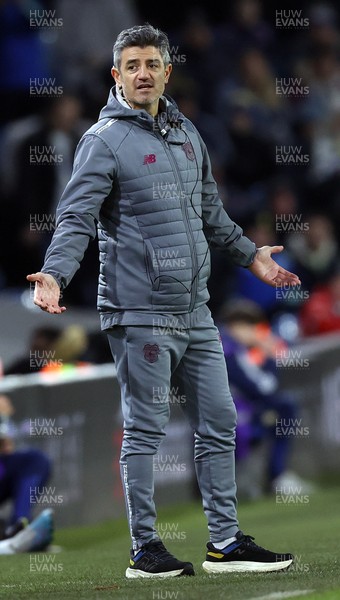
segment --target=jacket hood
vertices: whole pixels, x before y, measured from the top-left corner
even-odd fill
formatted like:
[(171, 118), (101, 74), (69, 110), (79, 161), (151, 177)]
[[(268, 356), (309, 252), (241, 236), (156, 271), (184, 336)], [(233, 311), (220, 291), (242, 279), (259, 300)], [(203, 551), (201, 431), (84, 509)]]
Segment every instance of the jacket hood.
[[(138, 120), (142, 119), (145, 124), (148, 120), (153, 124), (155, 119), (144, 109), (138, 109), (138, 110), (125, 107), (116, 99), (116, 86), (113, 86), (110, 91), (106, 106), (101, 109), (99, 116), (99, 121), (106, 118), (127, 119), (135, 118)], [(169, 95), (163, 95), (160, 100), (163, 106), (163, 110), (161, 113), (163, 119), (166, 115), (166, 121), (170, 121), (172, 123), (178, 123), (182, 125), (184, 121), (184, 116), (180, 112), (174, 100)]]

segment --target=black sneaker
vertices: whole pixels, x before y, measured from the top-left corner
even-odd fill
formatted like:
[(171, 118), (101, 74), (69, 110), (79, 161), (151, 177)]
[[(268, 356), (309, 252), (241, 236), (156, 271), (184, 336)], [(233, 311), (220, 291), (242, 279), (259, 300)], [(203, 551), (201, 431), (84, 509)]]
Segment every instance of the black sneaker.
[(267, 550), (257, 545), (253, 542), (254, 538), (248, 535), (244, 535), (240, 530), (236, 535), (236, 540), (221, 550), (214, 547), (210, 541), (207, 545), (208, 550), (205, 561), (202, 566), (205, 571), (209, 573), (240, 572), (265, 572), (283, 570), (288, 569), (294, 558), (292, 554), (278, 554)]
[(135, 556), (131, 550), (130, 567), (126, 569), (126, 578), (145, 578), (149, 577), (160, 578), (173, 577), (185, 575), (195, 575), (192, 563), (188, 562), (183, 562), (178, 560), (166, 550), (161, 540), (155, 540), (143, 545)]
[(4, 530), (1, 537), (0, 538), (2, 540), (6, 540), (14, 536), (21, 531), (27, 526), (29, 522), (27, 518), (23, 517), (21, 517), (12, 525), (7, 526)]

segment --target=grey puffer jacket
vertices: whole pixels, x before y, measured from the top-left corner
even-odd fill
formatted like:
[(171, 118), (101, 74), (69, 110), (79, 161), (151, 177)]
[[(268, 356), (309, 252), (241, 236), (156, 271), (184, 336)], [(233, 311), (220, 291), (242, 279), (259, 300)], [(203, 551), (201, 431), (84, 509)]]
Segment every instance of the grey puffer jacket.
[(160, 100), (163, 110), (155, 121), (146, 111), (126, 108), (116, 99), (114, 87), (110, 93), (107, 106), (101, 111), (98, 121), (84, 134), (77, 147), (72, 175), (60, 200), (57, 211), (57, 226), (46, 256), (42, 271), (55, 277), (62, 289), (66, 287), (79, 267), (90, 239), (95, 237), (98, 229), (100, 264), (98, 292), (98, 305), (104, 330), (116, 324), (151, 323), (151, 314), (178, 315), (189, 313), (206, 304), (209, 299), (207, 284), (210, 273), (210, 247), (218, 247), (227, 252), (236, 265), (249, 266), (254, 258), (256, 247), (227, 215), (218, 194), (205, 144), (192, 123), (181, 114), (171, 99), (164, 97)]

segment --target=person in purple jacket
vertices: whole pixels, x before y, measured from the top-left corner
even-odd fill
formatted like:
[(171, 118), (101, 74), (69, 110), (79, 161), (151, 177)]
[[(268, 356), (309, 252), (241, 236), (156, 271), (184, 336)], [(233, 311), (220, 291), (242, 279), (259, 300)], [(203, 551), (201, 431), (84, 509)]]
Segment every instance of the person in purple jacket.
[[(254, 302), (246, 299), (238, 298), (237, 301), (227, 302), (220, 311), (218, 322), (228, 373), (228, 378), (238, 415), (238, 422), (236, 430), (236, 460), (241, 461), (249, 455), (254, 445), (266, 440), (268, 444), (268, 457), (265, 466), (263, 489), (265, 493), (275, 492), (277, 488), (284, 489), (284, 481), (292, 477), (290, 465), (294, 436), (278, 435), (279, 423), (294, 423), (298, 415), (298, 405), (294, 397), (282, 388), (279, 370), (275, 360), (275, 353), (282, 345), (282, 341), (269, 330), (267, 318), (261, 307)], [(253, 490), (249, 489), (247, 493), (251, 496)], [(266, 335), (261, 334), (266, 328)]]
[(0, 505), (6, 502), (11, 502), (11, 512), (9, 518), (0, 522), (0, 554), (14, 554), (29, 551), (46, 549), (52, 540), (53, 530), (53, 522), (52, 511), (48, 509), (35, 517), (33, 510), (38, 499), (44, 492), (44, 487), (50, 479), (52, 470), (52, 463), (48, 456), (40, 450), (35, 448), (16, 448), (14, 440), (15, 426), (11, 419), (15, 409), (8, 395), (0, 394)]

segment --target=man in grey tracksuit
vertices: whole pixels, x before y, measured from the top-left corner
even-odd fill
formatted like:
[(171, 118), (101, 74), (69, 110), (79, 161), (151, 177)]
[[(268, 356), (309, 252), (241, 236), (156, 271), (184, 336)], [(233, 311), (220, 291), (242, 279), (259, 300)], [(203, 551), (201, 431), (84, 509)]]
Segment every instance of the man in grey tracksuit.
[(209, 249), (217, 246), (240, 267), (249, 269), (259, 278), (271, 285), (299, 283), (298, 277), (281, 268), (270, 256), (283, 247), (265, 247), (257, 249), (225, 212), (217, 191), (205, 145), (194, 126), (164, 93), (171, 69), (167, 36), (149, 24), (122, 31), (115, 44), (112, 74), (116, 83), (98, 120), (83, 136), (76, 151), (72, 176), (61, 198), (57, 212), (57, 226), (41, 272), (27, 276), (36, 283), (35, 303), (49, 313), (62, 313), (66, 308), (59, 306), (60, 291), (66, 287), (77, 270), (90, 240), (98, 233), (100, 257), (98, 300), (102, 329), (107, 331), (121, 389), (124, 430), (121, 458), (121, 471), (132, 542), (131, 561), (126, 573), (128, 577), (170, 576), (193, 573), (192, 563), (178, 561), (166, 551), (155, 530), (156, 513), (153, 497), (153, 459), (163, 438), (170, 411), (170, 401), (164, 402), (164, 391), (175, 390), (184, 399), (183, 408), (194, 430), (196, 471), (210, 534), (207, 558), (203, 566), (209, 573), (230, 570), (270, 570), (286, 568), (292, 561), (291, 555), (261, 554), (258, 546), (240, 532), (237, 519), (234, 457), (236, 413), (229, 389), (223, 349), (208, 307)]

